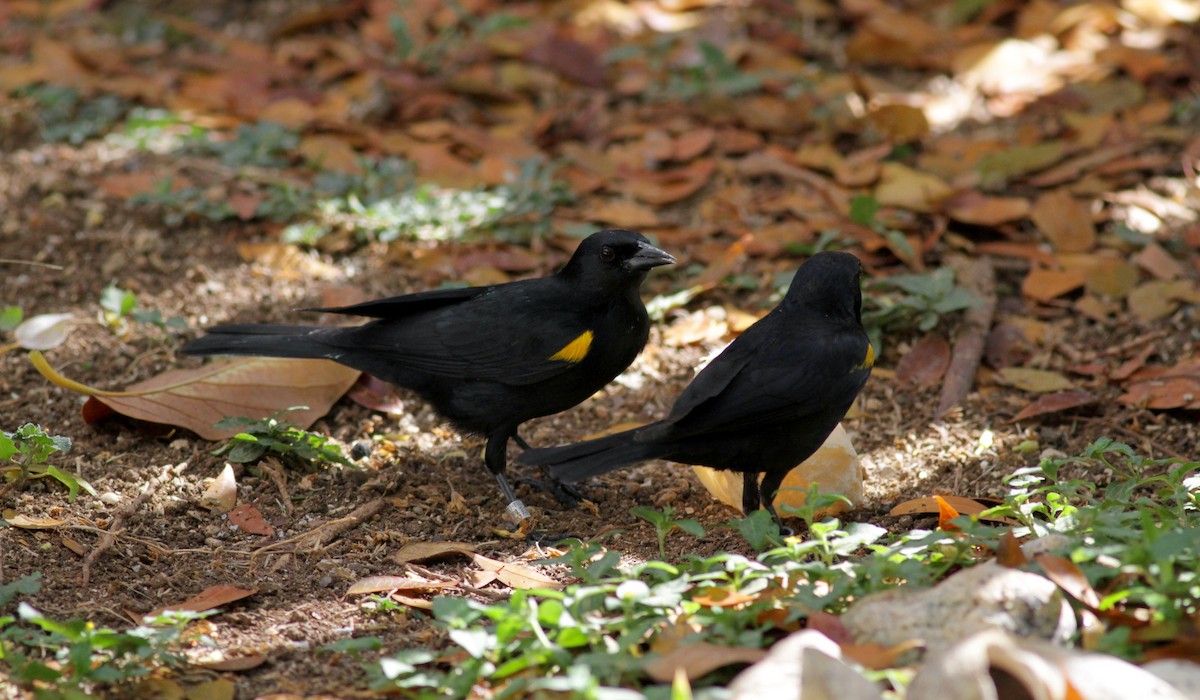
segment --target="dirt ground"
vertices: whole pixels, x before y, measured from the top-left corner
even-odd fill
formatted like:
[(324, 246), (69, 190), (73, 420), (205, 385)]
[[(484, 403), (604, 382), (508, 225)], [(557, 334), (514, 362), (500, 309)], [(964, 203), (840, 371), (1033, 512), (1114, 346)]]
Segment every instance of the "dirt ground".
[[(410, 541), (462, 540), (503, 561), (538, 548), (496, 532), (507, 527), (496, 485), (481, 467), (479, 439), (459, 437), (421, 402), (409, 396), (400, 418), (374, 412), (343, 398), (314, 428), (348, 445), (377, 433), (387, 436), (395, 451), (377, 449), (358, 469), (288, 470), (283, 487), (258, 469), (238, 467), (240, 501), (255, 502), (283, 541), (341, 517), (375, 498), (385, 502), (377, 514), (316, 550), (261, 549), (272, 541), (242, 532), (200, 506), (200, 493), (226, 462), (210, 453), (217, 445), (187, 434), (148, 437), (115, 420), (91, 428), (80, 418), (81, 397), (43, 381), (20, 351), (0, 357), (5, 429), (30, 421), (74, 440), (64, 465), (87, 479), (101, 496), (68, 503), (63, 489), (45, 479), (9, 496), (3, 506), (17, 513), (66, 519), (79, 527), (51, 530), (0, 529), (0, 575), (7, 581), (40, 570), (45, 584), (34, 605), (55, 618), (88, 617), (103, 625), (126, 626), (131, 616), (181, 601), (212, 585), (227, 584), (259, 591), (208, 622), (208, 634), (231, 656), (267, 654), (266, 664), (236, 677), (247, 697), (270, 691), (343, 694), (361, 684), (357, 664), (340, 664), (333, 673), (312, 647), (354, 635), (381, 635), (390, 650), (436, 644), (437, 636), (421, 613), (380, 621), (364, 615), (357, 601), (344, 595), (349, 584), (368, 575), (404, 573), (389, 556)], [(6, 264), (1, 299), (22, 305), (28, 314), (69, 311), (76, 319), (69, 341), (49, 356), (62, 373), (103, 388), (118, 388), (175, 367), (199, 364), (177, 353), (183, 339), (205, 325), (229, 319), (271, 321), (297, 318), (292, 309), (316, 304), (325, 288), (350, 283), (373, 295), (419, 289), (425, 281), (368, 248), (331, 262), (355, 273), (344, 281), (281, 280), (237, 257), (235, 242), (264, 238), (254, 227), (187, 225), (171, 231), (143, 213), (90, 196), (87, 178), (94, 147), (44, 146), (3, 154), (0, 196), (4, 203), (0, 257), (55, 265)], [(1037, 457), (1012, 450), (1025, 439), (1070, 455), (1105, 434), (1128, 442), (1148, 456), (1195, 456), (1196, 425), (1184, 416), (1130, 411), (1107, 399), (1085, 415), (1026, 426), (1006, 422), (1026, 399), (996, 386), (972, 393), (962, 411), (943, 424), (933, 421), (936, 390), (896, 390), (888, 371), (911, 338), (891, 338), (860, 401), (861, 412), (846, 423), (867, 468), (868, 506), (846, 518), (905, 528), (923, 523), (886, 514), (896, 501), (935, 493), (982, 496), (1002, 494), (1002, 477)], [(672, 506), (710, 527), (705, 539), (677, 536), (668, 539), (669, 555), (747, 550), (743, 541), (719, 525), (737, 514), (710, 498), (686, 468), (654, 462), (600, 479), (584, 488), (596, 507), (565, 510), (544, 492), (522, 485), (518, 492), (537, 513), (540, 531), (588, 537), (616, 527), (609, 544), (635, 560), (657, 555), (653, 529), (627, 514), (631, 506)], [(616, 383), (572, 411), (530, 423), (524, 432), (534, 445), (580, 437), (620, 422), (660, 417), (686, 382), (706, 347), (666, 348), (656, 328), (647, 352), (630, 371), (649, 378), (636, 391)], [(120, 336), (97, 321), (99, 291), (111, 282), (134, 290), (143, 306), (188, 319), (189, 330), (176, 336), (139, 323)], [(1051, 320), (1080, 350), (1101, 350), (1117, 343), (1105, 331), (1065, 313)], [(1164, 355), (1192, 344), (1194, 320), (1188, 310), (1176, 315), (1170, 335), (1160, 341)], [(85, 559), (117, 518), (122, 520), (114, 544), (87, 566), (90, 580), (83, 586)], [(673, 272), (651, 276), (646, 296), (671, 290)], [(428, 567), (453, 578), (470, 567), (451, 560)], [(748, 310), (766, 305), (765, 295), (729, 298)], [(991, 430), (994, 446), (980, 449), (980, 435)]]
[[(279, 692), (346, 696), (365, 684), (357, 663), (331, 664), (315, 647), (352, 636), (379, 635), (389, 650), (438, 645), (442, 640), (422, 612), (383, 618), (367, 616), (345, 589), (363, 576), (405, 573), (391, 555), (408, 542), (458, 540), (500, 560), (543, 553), (527, 540), (507, 538), (498, 489), (480, 464), (481, 440), (458, 435), (419, 400), (407, 396), (403, 416), (384, 416), (343, 398), (314, 428), (349, 446), (374, 435), (386, 436), (358, 468), (288, 469), (282, 484), (254, 467), (237, 467), (240, 501), (255, 503), (278, 534), (267, 539), (245, 533), (202, 507), (200, 494), (225, 463), (211, 443), (190, 434), (148, 435), (115, 419), (93, 427), (83, 422), (79, 395), (51, 385), (35, 372), (23, 351), (0, 355), (0, 426), (9, 431), (29, 421), (73, 440), (72, 450), (57, 463), (85, 477), (99, 493), (69, 503), (64, 490), (47, 478), (8, 495), (0, 507), (18, 514), (66, 519), (72, 525), (51, 530), (0, 528), (0, 582), (41, 571), (44, 587), (31, 603), (54, 618), (86, 617), (106, 626), (127, 627), (133, 617), (186, 599), (211, 586), (226, 584), (258, 591), (202, 624), (228, 657), (266, 655), (266, 663), (234, 676), (243, 697)], [(6, 114), (0, 165), (0, 304), (19, 304), (27, 315), (70, 312), (76, 320), (68, 342), (47, 354), (59, 372), (96, 387), (118, 389), (166, 370), (200, 365), (178, 349), (204, 327), (222, 321), (303, 321), (294, 309), (319, 305), (331, 289), (349, 286), (370, 297), (414, 291), (440, 281), (390, 261), (399, 258), (377, 245), (323, 260), (341, 270), (339, 279), (289, 279), (240, 258), (237, 243), (275, 240), (275, 229), (256, 223), (189, 222), (170, 228), (153, 212), (96, 194), (92, 178), (121, 167), (98, 141), (76, 147), (32, 144), (20, 115)], [(897, 501), (936, 493), (987, 497), (1003, 493), (1002, 478), (1048, 449), (1071, 455), (1102, 435), (1125, 441), (1147, 456), (1197, 458), (1198, 437), (1194, 415), (1141, 411), (1118, 404), (1116, 388), (1096, 386), (1102, 401), (1082, 411), (1017, 425), (1007, 420), (1029, 402), (1029, 395), (985, 381), (944, 423), (933, 420), (938, 388), (899, 390), (891, 376), (898, 360), (917, 337), (890, 337), (847, 427), (866, 467), (868, 504), (843, 518), (903, 529), (936, 522), (886, 514)], [(737, 513), (710, 498), (687, 468), (655, 462), (602, 478), (583, 487), (593, 506), (566, 511), (544, 492), (522, 484), (517, 491), (538, 517), (538, 530), (589, 538), (612, 528), (607, 544), (636, 560), (659, 555), (652, 527), (628, 515), (632, 506), (670, 506), (710, 528), (706, 538), (669, 537), (667, 557), (749, 549), (724, 523)], [(578, 438), (619, 423), (661, 417), (711, 346), (668, 347), (656, 328), (645, 353), (629, 371), (644, 381), (616, 383), (573, 410), (529, 423), (522, 432), (536, 446)], [(998, 267), (1002, 313), (1042, 317), (1079, 353), (1100, 353), (1154, 330), (1168, 333), (1156, 342), (1158, 357), (1185, 357), (1197, 342), (1197, 307), (1186, 307), (1153, 328), (1101, 326), (1063, 307), (1026, 305), (1017, 294), (1023, 265)], [(117, 333), (98, 321), (100, 292), (111, 282), (135, 292), (142, 307), (186, 318), (189, 330), (165, 332), (143, 323)], [(374, 499), (383, 499), (379, 512), (314, 549), (271, 546), (335, 521)], [(757, 292), (722, 290), (698, 298), (689, 308), (724, 302), (749, 311), (766, 309), (771, 269), (746, 268), (763, 283)], [(653, 272), (645, 290), (645, 298), (681, 287), (684, 271)], [(459, 579), (472, 565), (454, 560), (424, 565), (438, 574)], [(542, 275), (566, 259), (566, 252), (551, 240)], [(1038, 445), (1030, 454), (1013, 450), (1030, 439)], [(461, 254), (483, 244), (447, 244)], [(94, 558), (106, 531), (116, 538)], [(1137, 354), (1133, 344), (1112, 361)]]

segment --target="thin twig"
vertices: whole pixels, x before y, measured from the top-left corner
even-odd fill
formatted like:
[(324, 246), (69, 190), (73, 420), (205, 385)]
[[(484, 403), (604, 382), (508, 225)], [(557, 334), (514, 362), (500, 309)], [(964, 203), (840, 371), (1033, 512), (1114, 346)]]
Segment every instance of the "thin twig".
[(315, 552), (341, 533), (354, 528), (380, 511), (386, 503), (385, 499), (379, 498), (360, 506), (346, 516), (319, 525), (308, 531), (284, 540), (264, 546), (254, 551), (255, 556), (275, 551), (299, 551), (302, 547)]
[(59, 265), (29, 260), (12, 259), (4, 258), (0, 258), (0, 264), (21, 265), (26, 265), (51, 269), (61, 271), (65, 269), (63, 266)]

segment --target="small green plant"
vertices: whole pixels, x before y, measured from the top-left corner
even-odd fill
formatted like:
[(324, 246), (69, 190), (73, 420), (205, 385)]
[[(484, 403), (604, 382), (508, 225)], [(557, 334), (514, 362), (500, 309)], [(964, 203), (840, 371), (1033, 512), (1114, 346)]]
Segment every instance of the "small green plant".
[(693, 518), (675, 519), (675, 512), (673, 506), (667, 505), (660, 511), (647, 507), (635, 507), (630, 510), (631, 514), (650, 523), (655, 528), (660, 555), (665, 557), (665, 539), (670, 532), (676, 529), (681, 530), (696, 537), (701, 537), (705, 536), (705, 530), (701, 524)]
[(66, 142), (77, 145), (97, 136), (108, 132), (122, 117), (128, 108), (128, 103), (116, 95), (104, 95), (86, 101), (75, 89), (52, 85), (38, 85), (19, 91), (35, 100), (38, 108), (36, 116), (40, 124), (41, 136), (46, 142)]
[(0, 469), (9, 483), (1, 493), (26, 480), (47, 477), (55, 479), (68, 489), (69, 500), (73, 502), (81, 489), (94, 496), (96, 492), (89, 483), (73, 473), (59, 469), (47, 461), (56, 453), (70, 451), (71, 439), (64, 436), (54, 436), (47, 434), (39, 425), (28, 423), (11, 433), (0, 431)]
[(218, 140), (211, 137), (195, 142), (193, 148), (201, 155), (217, 156), (225, 167), (236, 169), (250, 167), (265, 168), (281, 168), (290, 164), (295, 150), (299, 144), (299, 135), (295, 131), (275, 122), (265, 121), (240, 125), (232, 138), (227, 140)]
[(159, 207), (164, 210), (164, 222), (170, 226), (178, 226), (191, 217), (203, 218), (212, 221), (222, 221), (234, 218), (236, 214), (225, 199), (211, 196), (209, 192), (197, 187), (188, 187), (175, 189), (172, 178), (166, 178), (159, 182), (154, 191), (135, 195), (128, 200), (131, 205)]
[[(102, 691), (148, 675), (160, 667), (180, 667), (185, 659), (174, 650), (187, 623), (206, 615), (189, 612), (169, 612), (125, 632), (101, 627), (85, 620), (58, 621), (45, 616), (27, 603), (20, 602), (17, 616), (0, 616), (0, 656), (7, 668), (7, 678), (22, 686), (34, 689), (34, 697), (73, 700), (91, 697)], [(4, 586), (0, 593), (0, 602), (6, 603), (17, 595), (33, 595), (40, 591), (40, 574), (34, 574)]]
[(545, 231), (554, 209), (574, 199), (567, 186), (554, 178), (555, 167), (536, 160), (522, 162), (517, 179), (512, 184), (469, 190), (450, 190), (427, 183), (408, 188), (393, 196), (367, 201), (360, 199), (357, 193), (324, 201), (317, 205), (317, 215), (314, 221), (297, 223), (284, 230), (284, 241), (311, 245), (335, 230), (349, 230), (368, 239), (388, 242), (404, 238), (428, 240), (448, 240), (483, 233), (510, 240), (524, 240)]
[(164, 319), (160, 311), (140, 308), (136, 295), (131, 291), (122, 289), (113, 284), (111, 284), (102, 291), (99, 302), (103, 312), (102, 316), (105, 323), (109, 328), (115, 331), (123, 330), (128, 319), (153, 325), (164, 331), (168, 329), (182, 330), (187, 328), (186, 319), (177, 316)]
[(529, 20), (506, 12), (490, 12), (479, 16), (472, 14), (457, 0), (449, 0), (444, 4), (457, 15), (458, 22), (439, 27), (430, 37), (414, 29), (404, 17), (398, 14), (389, 18), (389, 26), (395, 45), (395, 54), (400, 61), (430, 74), (446, 71), (456, 55), (468, 47), (482, 44), (488, 37), (505, 30), (519, 28), (528, 24)]
[(869, 293), (864, 295), (863, 321), (874, 347), (880, 348), (883, 334), (911, 328), (926, 332), (936, 327), (944, 315), (970, 308), (978, 303), (968, 290), (956, 285), (953, 269), (939, 268), (928, 273), (897, 275), (868, 284)]
[(224, 455), (226, 459), (238, 463), (255, 462), (269, 452), (309, 465), (332, 463), (354, 466), (336, 443), (331, 442), (328, 436), (300, 429), (296, 426), (280, 419), (281, 415), (290, 411), (301, 410), (307, 407), (292, 407), (264, 419), (257, 420), (241, 417), (230, 417), (217, 422), (214, 427), (224, 430), (237, 429), (242, 430), (227, 443), (214, 451), (213, 455)]

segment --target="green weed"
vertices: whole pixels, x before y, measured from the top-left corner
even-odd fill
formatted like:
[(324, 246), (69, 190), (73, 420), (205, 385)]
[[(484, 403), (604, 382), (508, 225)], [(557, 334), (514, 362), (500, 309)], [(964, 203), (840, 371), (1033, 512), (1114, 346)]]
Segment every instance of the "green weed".
[(305, 407), (293, 407), (277, 413), (268, 418), (257, 420), (241, 417), (229, 417), (217, 422), (214, 427), (221, 429), (238, 429), (242, 430), (227, 443), (214, 451), (213, 455), (224, 455), (230, 462), (243, 463), (256, 462), (269, 452), (306, 465), (334, 463), (350, 466), (355, 466), (344, 454), (339, 446), (327, 436), (301, 429), (279, 418), (283, 414), (289, 411), (300, 410)]
[(47, 461), (56, 453), (70, 451), (71, 439), (64, 436), (54, 436), (47, 434), (39, 425), (28, 423), (11, 433), (0, 431), (0, 471), (9, 483), (1, 493), (26, 480), (47, 477), (55, 479), (68, 489), (69, 500), (73, 502), (81, 489), (94, 496), (96, 492), (89, 483), (77, 475), (54, 466)]

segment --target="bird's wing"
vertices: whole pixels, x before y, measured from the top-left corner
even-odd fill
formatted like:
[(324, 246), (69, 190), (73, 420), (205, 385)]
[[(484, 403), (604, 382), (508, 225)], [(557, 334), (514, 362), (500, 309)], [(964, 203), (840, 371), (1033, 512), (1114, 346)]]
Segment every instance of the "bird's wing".
[(373, 355), (372, 361), (383, 364), (392, 363), (409, 369), (452, 378), (490, 380), (516, 385), (531, 384), (568, 371), (590, 353), (600, 350), (592, 345), (596, 332), (588, 323), (588, 314), (565, 303), (563, 297), (570, 292), (547, 285), (544, 277), (538, 285), (518, 284), (503, 285), (457, 305), (402, 319), (378, 321), (353, 329), (338, 338), (337, 344), (348, 353)]
[(492, 286), (446, 288), (373, 300), (348, 306), (302, 309), (306, 311), (321, 312), (385, 319), (399, 318), (459, 303), (479, 296), (491, 290)]
[[(792, 420), (821, 411), (834, 404), (853, 399), (866, 377), (867, 368), (859, 366), (867, 355), (869, 345), (860, 330), (815, 329), (805, 335), (766, 333), (739, 348), (732, 346), (697, 376), (680, 398), (662, 427), (674, 438), (700, 433), (731, 431), (784, 419)], [(736, 351), (727, 363), (720, 361), (731, 349)]]

